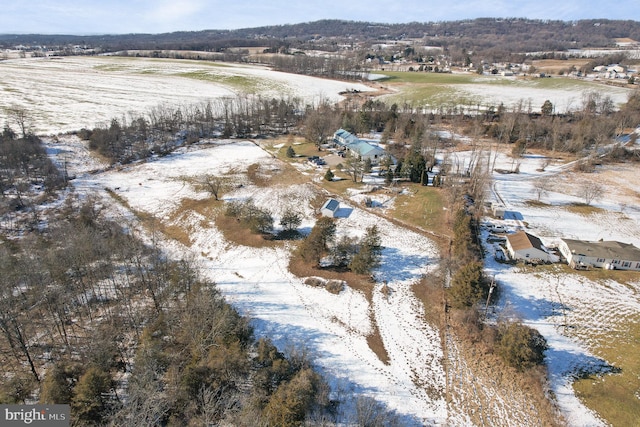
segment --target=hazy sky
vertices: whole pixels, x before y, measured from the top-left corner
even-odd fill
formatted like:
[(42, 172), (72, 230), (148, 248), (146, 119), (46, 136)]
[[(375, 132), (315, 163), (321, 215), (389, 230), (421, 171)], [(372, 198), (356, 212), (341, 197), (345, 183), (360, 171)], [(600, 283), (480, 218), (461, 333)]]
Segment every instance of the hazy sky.
[(0, 4), (0, 33), (94, 34), (117, 33), (157, 33), (177, 31), (194, 31), (206, 29), (232, 29), (307, 22), (323, 19), (339, 19), (385, 23), (445, 21), (483, 17), (513, 17), (539, 19), (572, 20), (597, 18), (640, 20), (640, 4), (638, 0), (449, 0), (313, 0), (144, 0), (3, 0)]

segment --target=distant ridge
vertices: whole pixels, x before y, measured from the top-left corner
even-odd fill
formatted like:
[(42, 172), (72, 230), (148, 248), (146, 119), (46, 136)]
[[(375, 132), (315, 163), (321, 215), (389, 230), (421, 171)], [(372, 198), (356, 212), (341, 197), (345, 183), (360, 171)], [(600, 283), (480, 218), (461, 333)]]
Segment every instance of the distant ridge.
[(598, 47), (615, 47), (616, 39), (625, 38), (640, 40), (640, 22), (632, 20), (618, 20), (594, 19), (573, 21), (535, 20), (520, 18), (480, 18), (471, 20), (428, 22), (416, 22), (399, 24), (338, 20), (324, 20), (295, 24), (267, 26), (232, 30), (217, 30), (185, 31), (155, 34), (66, 35), (22, 34), (0, 34), (0, 47), (7, 48), (18, 45), (88, 45), (110, 51), (126, 49), (168, 49), (216, 51), (230, 47), (247, 46), (278, 46), (284, 43), (294, 46), (317, 42), (322, 39), (331, 38), (352, 42), (369, 42), (415, 38), (423, 39), (431, 45), (465, 47), (469, 49), (486, 49), (491, 48), (514, 51), (565, 50), (571, 48)]

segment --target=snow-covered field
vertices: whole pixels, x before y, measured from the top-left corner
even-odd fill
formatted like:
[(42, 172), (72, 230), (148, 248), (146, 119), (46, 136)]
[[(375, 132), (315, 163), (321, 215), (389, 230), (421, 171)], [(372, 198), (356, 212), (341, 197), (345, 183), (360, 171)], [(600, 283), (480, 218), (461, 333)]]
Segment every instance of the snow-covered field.
[[(444, 400), (445, 374), (440, 333), (423, 321), (421, 303), (414, 298), (409, 285), (437, 264), (437, 248), (428, 238), (395, 225), (360, 208), (361, 195), (355, 195), (345, 208), (349, 215), (339, 219), (339, 233), (361, 233), (367, 225), (377, 224), (383, 235), (383, 263), (375, 275), (377, 281), (371, 302), (358, 292), (347, 288), (337, 295), (307, 285), (287, 271), (288, 253), (287, 248), (251, 248), (228, 243), (210, 219), (195, 213), (177, 218), (172, 216), (182, 199), (206, 198), (184, 179), (215, 171), (221, 173), (257, 162), (267, 166), (276, 161), (267, 153), (249, 141), (221, 141), (208, 148), (194, 148), (118, 170), (89, 173), (104, 168), (75, 137), (61, 136), (58, 142), (48, 137), (48, 151), (75, 175), (74, 186), (79, 193), (101, 195), (115, 205), (103, 189), (112, 189), (133, 208), (191, 230), (189, 247), (168, 240), (165, 248), (179, 258), (191, 253), (234, 305), (253, 319), (257, 334), (270, 335), (281, 348), (294, 344), (308, 347), (340, 397), (358, 394), (372, 396), (400, 414), (404, 425), (446, 424), (453, 426), (470, 425), (469, 414)], [(366, 89), (362, 86), (271, 72), (257, 67), (226, 67), (182, 61), (110, 58), (81, 58), (12, 60), (0, 63), (0, 108), (16, 104), (30, 108), (37, 132), (50, 134), (87, 127), (133, 111), (142, 113), (160, 103), (181, 104), (198, 102), (234, 93), (235, 87), (223, 84), (218, 72), (242, 75), (264, 88), (263, 94), (338, 99), (338, 92), (349, 88)], [(502, 299), (495, 316), (515, 315), (541, 331), (551, 346), (547, 354), (552, 386), (563, 413), (572, 427), (606, 425), (577, 399), (570, 385), (573, 373), (612, 363), (595, 357), (589, 331), (607, 330), (616, 333), (620, 321), (640, 321), (640, 284), (600, 283), (576, 274), (533, 273), (488, 259), (486, 268), (502, 288)], [(491, 197), (502, 200), (517, 219), (503, 221), (508, 228), (525, 227), (551, 247), (560, 237), (618, 240), (640, 246), (640, 179), (634, 170), (622, 165), (590, 176), (568, 172), (566, 166), (552, 163), (544, 173), (537, 171), (542, 160), (532, 155), (520, 160), (519, 174), (492, 174), (495, 181)], [(309, 184), (256, 190), (247, 185), (225, 196), (231, 198), (254, 197), (255, 202), (272, 208), (278, 222), (278, 203), (295, 203), (307, 217), (304, 228), (313, 224), (309, 202), (315, 190)], [(603, 209), (587, 217), (570, 211), (566, 204), (579, 200), (574, 185), (582, 179), (596, 179), (610, 189), (594, 205)], [(390, 357), (390, 364), (383, 364), (368, 347), (366, 340), (374, 318)], [(540, 199), (548, 206), (534, 205), (533, 181), (544, 174), (556, 178), (554, 187)], [(516, 415), (508, 413), (508, 400), (503, 398), (505, 425), (520, 425)], [(500, 155), (495, 168), (510, 169), (514, 162), (506, 155)], [(210, 80), (184, 77), (203, 73), (212, 76)], [(380, 289), (385, 280), (392, 292), (387, 295)], [(464, 162), (464, 151), (455, 154)]]
[[(444, 397), (445, 379), (441, 341), (438, 331), (423, 321), (423, 306), (413, 295), (411, 285), (437, 263), (437, 249), (429, 239), (384, 220), (353, 205), (343, 205), (345, 216), (338, 220), (338, 234), (361, 235), (367, 227), (375, 224), (380, 228), (383, 248), (383, 264), (375, 273), (376, 283), (371, 304), (363, 294), (348, 287), (337, 296), (322, 288), (308, 286), (288, 271), (289, 252), (287, 248), (254, 248), (236, 245), (226, 241), (210, 219), (192, 212), (175, 223), (191, 230), (189, 247), (170, 241), (166, 242), (166, 249), (176, 257), (192, 256), (235, 306), (253, 320), (257, 335), (271, 337), (278, 346), (284, 349), (291, 345), (307, 349), (331, 383), (336, 396), (366, 395), (384, 403), (401, 417), (403, 425), (424, 425), (443, 424), (447, 418), (455, 420), (455, 416), (448, 414)], [(258, 161), (266, 168), (276, 161), (265, 151), (248, 141), (225, 141), (208, 148), (179, 151), (169, 156), (119, 170), (93, 174), (79, 174), (74, 183), (76, 190), (108, 197), (103, 188), (114, 190), (133, 209), (150, 213), (168, 223), (182, 198), (207, 198), (205, 192), (199, 193), (186, 183), (184, 177), (198, 177), (213, 171), (222, 174), (232, 169), (241, 170)], [(310, 183), (297, 186), (262, 188), (244, 186), (224, 195), (226, 199), (245, 199), (251, 196), (256, 204), (271, 208), (278, 224), (278, 205), (289, 201), (305, 214), (307, 223), (312, 224), (315, 212), (308, 205), (318, 191)], [(389, 364), (382, 363), (367, 344), (367, 336), (373, 331), (372, 316), (376, 323), (390, 357)], [(86, 158), (85, 171), (99, 168), (81, 154), (82, 148), (74, 137), (67, 137), (53, 146), (60, 152), (76, 149), (80, 158)], [(381, 291), (385, 281), (391, 292)]]
[(521, 102), (525, 112), (530, 107), (532, 111), (539, 111), (546, 100), (551, 101), (556, 112), (563, 113), (581, 109), (584, 103), (584, 96), (591, 91), (610, 98), (614, 106), (618, 106), (627, 102), (628, 97), (632, 90), (613, 86), (606, 86), (602, 84), (566, 78), (553, 78), (563, 83), (555, 86), (546, 86), (540, 83), (545, 79), (523, 80), (512, 77), (495, 77), (494, 79), (501, 79), (511, 84), (498, 84), (490, 81), (476, 84), (455, 86), (467, 96), (471, 96), (483, 105), (498, 107), (502, 103), (508, 107), (517, 105)]
[(143, 114), (162, 104), (173, 106), (194, 105), (227, 96), (249, 93), (269, 98), (298, 98), (307, 103), (316, 103), (322, 100), (337, 101), (343, 98), (338, 93), (348, 90), (370, 91), (366, 85), (277, 72), (258, 66), (228, 65), (203, 61), (189, 61), (143, 58), (101, 57), (59, 57), (15, 59), (0, 61), (0, 125), (4, 125), (7, 119), (5, 108), (15, 106), (26, 109), (29, 113), (30, 124), (37, 134), (53, 134), (78, 130), (83, 127), (92, 128), (113, 118), (129, 117), (129, 113)]

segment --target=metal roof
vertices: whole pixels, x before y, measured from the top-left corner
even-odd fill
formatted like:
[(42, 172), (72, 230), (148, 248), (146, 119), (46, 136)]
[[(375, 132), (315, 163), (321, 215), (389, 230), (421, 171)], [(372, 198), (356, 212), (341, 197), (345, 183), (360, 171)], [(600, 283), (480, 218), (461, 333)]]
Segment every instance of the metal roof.
[(338, 209), (339, 205), (339, 204), (338, 200), (334, 199), (328, 199), (322, 207), (322, 209), (327, 209), (332, 211), (336, 211)]

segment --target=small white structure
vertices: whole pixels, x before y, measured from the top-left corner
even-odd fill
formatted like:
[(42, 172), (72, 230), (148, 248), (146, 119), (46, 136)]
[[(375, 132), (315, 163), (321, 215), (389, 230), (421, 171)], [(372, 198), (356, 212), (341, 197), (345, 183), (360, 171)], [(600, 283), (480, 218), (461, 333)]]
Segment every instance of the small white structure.
[(640, 249), (631, 244), (627, 244), (615, 241), (603, 241), (595, 242), (567, 239), (562, 239), (558, 247), (561, 253), (566, 259), (569, 266), (576, 269), (582, 269), (594, 267), (609, 269), (631, 270), (640, 271)]
[(326, 201), (321, 208), (320, 211), (323, 216), (330, 217), (335, 217), (337, 212), (339, 208), (339, 201), (335, 199), (331, 198)]
[(516, 260), (520, 260), (532, 262), (534, 261), (551, 262), (557, 261), (557, 257), (549, 253), (539, 238), (523, 231), (519, 231), (515, 233), (507, 236), (506, 245), (510, 258)]
[(494, 217), (498, 218), (503, 219), (505, 214), (505, 206), (499, 203), (492, 203), (491, 206), (491, 210)]

